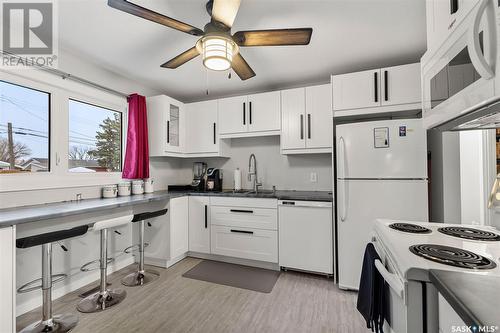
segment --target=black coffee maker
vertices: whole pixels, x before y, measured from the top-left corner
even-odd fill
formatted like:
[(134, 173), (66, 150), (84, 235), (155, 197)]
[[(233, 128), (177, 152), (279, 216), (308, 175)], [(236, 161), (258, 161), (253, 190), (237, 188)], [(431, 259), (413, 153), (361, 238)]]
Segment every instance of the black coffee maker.
[(206, 185), (206, 189), (207, 191), (220, 192), (222, 191), (222, 181), (223, 179), (221, 170), (216, 168), (208, 168), (206, 175), (207, 175)]
[(196, 162), (194, 163), (193, 164), (193, 179), (191, 185), (191, 189), (194, 191), (204, 191), (205, 189), (205, 176), (207, 168), (207, 167), (206, 163), (202, 162)]

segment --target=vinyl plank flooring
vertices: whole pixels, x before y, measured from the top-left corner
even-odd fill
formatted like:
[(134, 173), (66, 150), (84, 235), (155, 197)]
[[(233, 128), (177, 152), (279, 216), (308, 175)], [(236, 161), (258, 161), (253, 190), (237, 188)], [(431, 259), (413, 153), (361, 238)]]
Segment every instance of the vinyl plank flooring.
[[(79, 324), (72, 332), (78, 333), (89, 332), (125, 332), (189, 332), (200, 333), (275, 332), (300, 333), (307, 332), (334, 333), (338, 332), (349, 333), (368, 332), (361, 316), (356, 309), (356, 293), (340, 290), (331, 280), (318, 276), (294, 272), (282, 272), (272, 292), (267, 294), (181, 277), (184, 273), (201, 261), (194, 258), (187, 258), (168, 269), (153, 268), (162, 274), (154, 283), (141, 287), (130, 288), (120, 285), (120, 278), (135, 269), (134, 264), (110, 275), (111, 288), (125, 288), (128, 296), (122, 303), (103, 312), (91, 314), (79, 314)], [(88, 289), (87, 287), (65, 295), (54, 302), (54, 313), (77, 312), (75, 306), (79, 299), (78, 294)], [(39, 319), (40, 309), (36, 309), (17, 318), (17, 326), (18, 330)]]

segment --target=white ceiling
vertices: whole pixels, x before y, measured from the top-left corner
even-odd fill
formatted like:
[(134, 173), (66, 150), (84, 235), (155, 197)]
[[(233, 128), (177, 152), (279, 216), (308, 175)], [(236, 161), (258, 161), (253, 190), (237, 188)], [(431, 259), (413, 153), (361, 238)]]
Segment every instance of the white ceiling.
[[(59, 2), (59, 31), (60, 45), (69, 51), (98, 63), (111, 70), (132, 78), (182, 101), (187, 102), (253, 92), (279, 89), (329, 81), (329, 75), (418, 61), (426, 49), (425, 32), (425, 0), (242, 0), (232, 31), (259, 29), (313, 27), (311, 45), (303, 46), (242, 48), (241, 53), (257, 74), (254, 78), (242, 82), (234, 73), (230, 81), (225, 73), (207, 71), (203, 66), (199, 57), (174, 70), (160, 68), (161, 64), (194, 45), (197, 38), (108, 7), (106, 0), (70, 0)], [(209, 18), (205, 8), (206, 0), (133, 0), (133, 2), (203, 29)], [(206, 95), (207, 86), (210, 94)]]

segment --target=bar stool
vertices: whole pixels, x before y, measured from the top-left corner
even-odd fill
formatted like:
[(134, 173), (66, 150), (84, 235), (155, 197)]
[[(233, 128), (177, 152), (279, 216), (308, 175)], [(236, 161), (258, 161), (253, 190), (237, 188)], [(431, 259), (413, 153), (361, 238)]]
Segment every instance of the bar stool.
[(107, 289), (107, 266), (109, 258), (107, 256), (107, 233), (109, 228), (121, 226), (131, 222), (133, 215), (128, 215), (122, 217), (114, 218), (97, 222), (93, 225), (92, 229), (96, 231), (100, 231), (100, 259), (87, 263), (81, 267), (82, 272), (86, 270), (84, 268), (97, 261), (100, 261), (100, 287), (98, 291), (82, 299), (77, 305), (77, 310), (84, 313), (90, 313), (102, 311), (114, 305), (118, 304), (126, 298), (126, 291), (121, 289)]
[(153, 281), (160, 276), (159, 272), (151, 270), (146, 271), (144, 267), (144, 248), (150, 244), (144, 243), (144, 236), (145, 220), (164, 215), (167, 213), (168, 209), (164, 209), (159, 211), (151, 212), (147, 212), (134, 215), (132, 222), (140, 222), (139, 229), (140, 227), (139, 236), (139, 244), (132, 245), (124, 250), (125, 253), (131, 253), (134, 248), (138, 249), (139, 255), (139, 260), (138, 271), (129, 274), (122, 279), (122, 285), (133, 287), (134, 286), (141, 286)]
[[(42, 245), (42, 277), (26, 284), (20, 287), (17, 291), (23, 293), (42, 288), (42, 319), (28, 326), (21, 331), (22, 333), (55, 332), (68, 332), (76, 326), (78, 321), (78, 316), (72, 314), (52, 315), (52, 284), (63, 280), (68, 276), (65, 274), (58, 274), (52, 275), (52, 243), (66, 239), (83, 235), (87, 232), (89, 226), (85, 225), (70, 229), (51, 232), (33, 236), (17, 239), (16, 244), (16, 248), (27, 248)], [(66, 252), (68, 250), (61, 245)], [(35, 284), (41, 281), (40, 285)]]

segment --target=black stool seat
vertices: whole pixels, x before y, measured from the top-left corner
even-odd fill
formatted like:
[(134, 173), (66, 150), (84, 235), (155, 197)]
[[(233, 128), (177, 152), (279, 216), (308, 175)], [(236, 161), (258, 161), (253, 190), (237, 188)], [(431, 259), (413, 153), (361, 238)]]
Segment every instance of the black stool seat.
[(166, 214), (168, 210), (169, 209), (164, 209), (160, 210), (152, 212), (147, 212), (136, 214), (134, 216), (132, 220), (132, 222), (137, 222), (152, 218), (161, 216)]
[(88, 225), (84, 225), (69, 229), (63, 230), (46, 233), (22, 238), (16, 240), (16, 248), (28, 248), (44, 244), (51, 243), (74, 237), (84, 235), (88, 230)]

